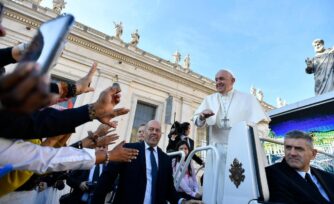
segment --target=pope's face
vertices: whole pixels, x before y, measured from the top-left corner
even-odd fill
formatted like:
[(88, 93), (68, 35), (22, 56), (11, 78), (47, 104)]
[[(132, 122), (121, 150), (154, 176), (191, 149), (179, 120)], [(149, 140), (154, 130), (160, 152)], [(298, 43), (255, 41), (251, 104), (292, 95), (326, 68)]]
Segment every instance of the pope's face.
[(233, 89), (233, 85), (235, 81), (235, 80), (231, 74), (229, 72), (222, 70), (217, 73), (215, 77), (216, 84), (216, 88), (218, 92), (222, 94), (226, 94), (228, 92)]

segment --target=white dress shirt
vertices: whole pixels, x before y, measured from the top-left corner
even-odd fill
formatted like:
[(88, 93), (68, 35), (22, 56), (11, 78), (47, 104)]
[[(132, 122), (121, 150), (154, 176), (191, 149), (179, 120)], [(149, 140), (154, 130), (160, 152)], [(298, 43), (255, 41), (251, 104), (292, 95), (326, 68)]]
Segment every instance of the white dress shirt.
[[(152, 172), (151, 174), (152, 169), (150, 156), (151, 152), (149, 149), (151, 147), (145, 142), (144, 141), (145, 146), (145, 150), (146, 168), (146, 178), (147, 178), (145, 194), (144, 200), (144, 204), (151, 204), (151, 200), (152, 184)], [(152, 148), (154, 149), (153, 153), (155, 157), (158, 168), (159, 168), (158, 155), (157, 151), (157, 147), (156, 146)]]
[(0, 138), (0, 166), (4, 166), (6, 164), (12, 164), (14, 170), (29, 170), (40, 174), (48, 172), (74, 170), (78, 169), (82, 170), (89, 169), (94, 165), (96, 160), (95, 153), (95, 149), (78, 149), (71, 147), (66, 147), (56, 148), (40, 146), (29, 142), (25, 142), (22, 140), (12, 140), (8, 139)]
[(314, 183), (317, 187), (322, 196), (328, 201), (330, 201), (328, 196), (323, 188), (315, 176), (311, 174), (311, 169), (309, 169), (308, 172), (301, 171), (297, 171), (300, 176), (304, 179), (305, 179), (305, 176), (307, 172), (310, 176), (310, 177)]
[(103, 164), (97, 164), (93, 166), (90, 170), (89, 177), (88, 176), (88, 180), (90, 183), (93, 179), (94, 172), (97, 165), (101, 165), (99, 167), (99, 175), (100, 177), (103, 171)]
[[(151, 170), (152, 172), (151, 161), (150, 157), (151, 151), (149, 150), (150, 146), (145, 142), (144, 141), (145, 146), (145, 150), (146, 168), (146, 176), (147, 178), (146, 187), (144, 200), (144, 204), (151, 204), (151, 200), (152, 184), (152, 175)], [(152, 148), (154, 149), (153, 153), (156, 160), (156, 163), (159, 170), (158, 150), (156, 145), (155, 147)], [(179, 198), (178, 204), (181, 204), (184, 199), (182, 197), (180, 200)]]

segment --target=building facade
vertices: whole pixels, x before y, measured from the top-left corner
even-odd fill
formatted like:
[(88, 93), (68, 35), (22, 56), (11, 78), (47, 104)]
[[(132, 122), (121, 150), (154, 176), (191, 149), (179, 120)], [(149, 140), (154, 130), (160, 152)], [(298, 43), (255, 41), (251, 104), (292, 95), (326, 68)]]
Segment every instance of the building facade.
[[(84, 76), (94, 62), (98, 62), (98, 71), (94, 77), (91, 85), (95, 88), (94, 92), (81, 95), (73, 100), (75, 108), (96, 101), (101, 91), (110, 86), (116, 81), (120, 84), (122, 91), (121, 103), (117, 106), (131, 109), (128, 114), (117, 118), (118, 126), (116, 131), (121, 140), (134, 141), (134, 136), (139, 125), (154, 118), (162, 123), (162, 137), (159, 146), (165, 149), (168, 142), (167, 135), (173, 121), (190, 122), (196, 109), (204, 97), (216, 91), (214, 81), (179, 65), (156, 56), (141, 49), (132, 43), (123, 42), (120, 38), (108, 35), (92, 28), (76, 22), (67, 38), (67, 43), (55, 67), (50, 71), (53, 78), (75, 81)], [(29, 42), (36, 32), (41, 23), (58, 16), (64, 5), (59, 4), (53, 9), (43, 7), (39, 5), (40, 1), (16, 0), (2, 0), (6, 8), (4, 13), (3, 24), (7, 31), (6, 37), (0, 38), (0, 47), (6, 47), (16, 45), (23, 42)], [(96, 129), (99, 123), (95, 121), (76, 128), (76, 133), (71, 136), (70, 143), (87, 136), (87, 131)], [(191, 136), (199, 146), (206, 144), (206, 130), (192, 126)], [(12, 69), (15, 65), (7, 67), (8, 70)]]

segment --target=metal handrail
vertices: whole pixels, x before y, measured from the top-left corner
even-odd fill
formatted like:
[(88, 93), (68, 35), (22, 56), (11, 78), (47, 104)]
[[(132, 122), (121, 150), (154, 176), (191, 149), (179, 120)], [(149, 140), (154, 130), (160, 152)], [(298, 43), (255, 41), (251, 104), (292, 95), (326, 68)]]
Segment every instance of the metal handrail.
[[(178, 189), (180, 185), (181, 181), (185, 174), (187, 168), (186, 168), (189, 164), (196, 152), (202, 151), (213, 150), (215, 154), (216, 161), (215, 161), (214, 176), (214, 184), (213, 195), (215, 199), (217, 199), (217, 195), (218, 179), (217, 180), (218, 176), (219, 166), (220, 156), (216, 147), (212, 145), (208, 145), (208, 146), (196, 148), (192, 151), (190, 152), (186, 161), (185, 162), (184, 167), (176, 184), (176, 189)], [(180, 164), (179, 166), (181, 166)]]
[[(260, 137), (260, 140), (263, 141), (269, 142), (277, 144), (284, 145), (284, 143), (280, 141), (274, 139), (268, 138)], [(321, 150), (317, 150), (318, 153), (323, 154), (329, 157), (334, 158), (334, 155), (327, 153)]]
[(204, 164), (203, 166), (202, 164), (197, 170), (195, 173), (195, 175), (199, 175), (198, 174), (200, 171), (201, 170), (205, 168)]
[(180, 172), (182, 166), (181, 164), (183, 164), (185, 159), (185, 155), (184, 151), (178, 151), (174, 152), (170, 152), (166, 154), (169, 156), (174, 156), (181, 155), (180, 164), (178, 167), (175, 172), (173, 176), (174, 178), (174, 184), (176, 184), (177, 176), (178, 172)]

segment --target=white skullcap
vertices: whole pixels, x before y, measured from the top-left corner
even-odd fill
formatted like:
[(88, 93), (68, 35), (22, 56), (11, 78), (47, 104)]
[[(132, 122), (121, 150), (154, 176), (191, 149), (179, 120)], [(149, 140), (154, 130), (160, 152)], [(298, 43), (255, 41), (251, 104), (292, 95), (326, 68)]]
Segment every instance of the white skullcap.
[(221, 71), (225, 71), (231, 74), (233, 78), (236, 78), (236, 76), (231, 70), (226, 68), (221, 68), (223, 69), (220, 69), (217, 73)]

